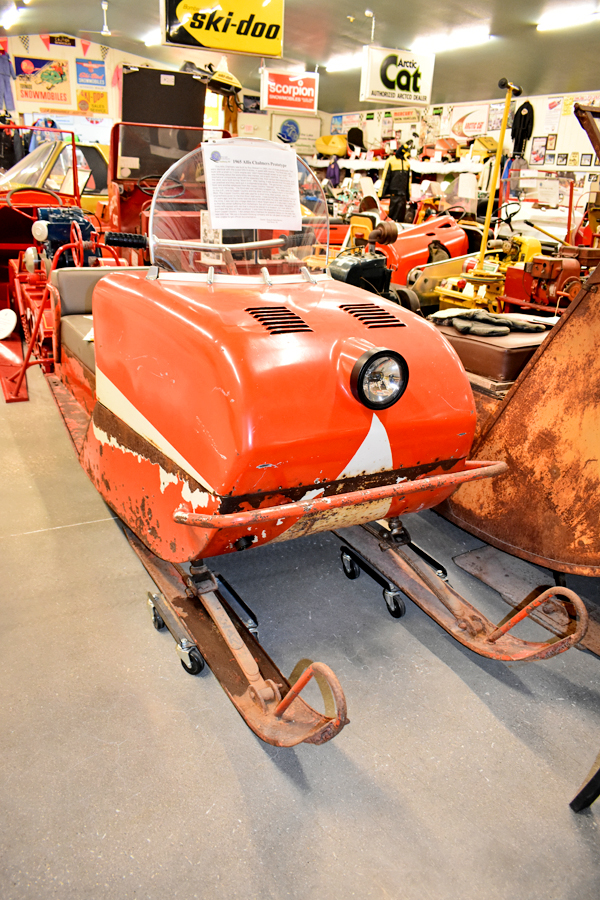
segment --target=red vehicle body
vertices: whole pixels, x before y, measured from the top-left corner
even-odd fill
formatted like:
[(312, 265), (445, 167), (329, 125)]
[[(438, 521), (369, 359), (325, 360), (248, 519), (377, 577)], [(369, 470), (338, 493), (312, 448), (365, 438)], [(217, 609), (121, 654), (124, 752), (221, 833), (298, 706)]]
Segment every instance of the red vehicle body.
[[(239, 538), (252, 537), (252, 547), (302, 534), (401, 514), (438, 503), (453, 490), (453, 485), (413, 495), (379, 498), (305, 517), (303, 510), (254, 521), (254, 512), (316, 496), (336, 498), (341, 494), (462, 470), (474, 434), (475, 418), (470, 389), (453, 352), (430, 326), (408, 312), (383, 303), (365, 303), (362, 291), (321, 278), (314, 284), (286, 280), (280, 285), (215, 283), (208, 302), (205, 280), (166, 274), (149, 283), (142, 274), (122, 272), (103, 278), (94, 293), (97, 401), (83, 451), (83, 463), (103, 497), (158, 556), (174, 561), (233, 551)], [(352, 368), (365, 351), (381, 345), (403, 354), (411, 374), (405, 394), (392, 408), (376, 413), (357, 402), (350, 389)], [(266, 319), (283, 307), (308, 326), (298, 333), (272, 334), (249, 310), (259, 307)], [(207, 527), (189, 527), (174, 518), (179, 511), (207, 516)], [(375, 332), (354, 313), (365, 308), (383, 319)], [(194, 334), (202, 341), (202, 353), (193, 339)], [(284, 397), (287, 415), (280, 415)], [(163, 358), (158, 378), (157, 359)]]
[(376, 246), (388, 257), (388, 265), (392, 270), (392, 284), (406, 285), (408, 272), (414, 268), (431, 262), (430, 248), (434, 241), (437, 248), (447, 251), (448, 257), (462, 256), (469, 252), (469, 242), (466, 232), (454, 218), (447, 214), (442, 214), (408, 230), (400, 232), (395, 243), (383, 246)]

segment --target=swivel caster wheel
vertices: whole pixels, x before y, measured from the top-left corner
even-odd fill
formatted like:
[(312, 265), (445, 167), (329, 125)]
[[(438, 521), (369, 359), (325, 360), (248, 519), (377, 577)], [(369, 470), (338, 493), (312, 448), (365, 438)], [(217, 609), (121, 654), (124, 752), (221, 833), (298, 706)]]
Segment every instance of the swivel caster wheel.
[(162, 617), (158, 611), (154, 603), (154, 595), (148, 591), (147, 600), (150, 611), (152, 622), (156, 630), (159, 631), (163, 630), (166, 626), (164, 621)]
[(166, 626), (164, 621), (156, 609), (155, 607), (152, 612), (152, 622), (156, 630), (159, 631), (163, 630)]
[(187, 643), (182, 641), (182, 644), (177, 646), (177, 651), (180, 657), (181, 665), (188, 674), (193, 675), (198, 675), (205, 669), (205, 661), (199, 651), (196, 647), (188, 648), (182, 645)]
[(341, 558), (344, 575), (351, 580), (356, 580), (360, 575), (360, 567), (347, 551), (343, 549), (341, 551)]
[(393, 618), (400, 618), (406, 613), (406, 607), (404, 601), (400, 592), (396, 591), (390, 591), (384, 588), (383, 595), (388, 611)]

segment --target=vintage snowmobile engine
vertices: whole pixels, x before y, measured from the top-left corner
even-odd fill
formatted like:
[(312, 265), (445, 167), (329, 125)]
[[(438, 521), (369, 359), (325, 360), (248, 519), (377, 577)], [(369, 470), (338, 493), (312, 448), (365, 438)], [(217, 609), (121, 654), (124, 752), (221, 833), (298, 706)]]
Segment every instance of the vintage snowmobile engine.
[(340, 255), (333, 260), (330, 265), (330, 273), (334, 279), (360, 288), (383, 297), (388, 297), (392, 271), (386, 266), (387, 261), (386, 257), (377, 251), (359, 256), (355, 255)]
[[(80, 209), (69, 207), (46, 207), (37, 209), (37, 218), (32, 227), (32, 235), (37, 242), (42, 244), (47, 258), (51, 261), (59, 247), (69, 243), (71, 238), (73, 226), (79, 229), (82, 241), (89, 241), (92, 234), (95, 230), (93, 225)], [(57, 267), (73, 266), (76, 264), (72, 252), (62, 254)], [(83, 265), (90, 265), (90, 258), (96, 256), (96, 251), (83, 249)]]

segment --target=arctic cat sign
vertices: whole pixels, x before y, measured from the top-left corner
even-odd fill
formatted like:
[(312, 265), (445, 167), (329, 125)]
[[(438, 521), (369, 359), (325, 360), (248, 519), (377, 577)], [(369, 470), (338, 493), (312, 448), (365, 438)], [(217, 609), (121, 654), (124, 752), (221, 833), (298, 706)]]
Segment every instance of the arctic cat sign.
[(283, 48), (283, 26), (284, 0), (271, 0), (267, 4), (260, 0), (191, 0), (163, 0), (162, 13), (163, 43), (181, 46), (273, 57), (282, 57)]
[(360, 101), (374, 101), (387, 104), (406, 104), (424, 106), (429, 105), (430, 99), (435, 57), (431, 55), (416, 55), (408, 52), (369, 46), (364, 46), (363, 51), (363, 59), (360, 90)]

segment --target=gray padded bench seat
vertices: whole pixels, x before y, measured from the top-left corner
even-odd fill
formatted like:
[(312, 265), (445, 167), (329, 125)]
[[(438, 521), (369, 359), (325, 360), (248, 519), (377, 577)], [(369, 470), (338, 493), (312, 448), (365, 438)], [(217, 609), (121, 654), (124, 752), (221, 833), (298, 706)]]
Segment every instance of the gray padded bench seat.
[(86, 341), (85, 337), (91, 330), (93, 325), (92, 314), (88, 315), (71, 315), (61, 319), (61, 346), (78, 359), (91, 371), (95, 373), (95, 349), (93, 341)]
[(95, 351), (93, 341), (84, 341), (85, 337), (92, 329), (92, 301), (94, 288), (100, 279), (108, 275), (120, 272), (126, 273), (147, 272), (149, 267), (134, 267), (113, 266), (109, 267), (95, 267), (63, 268), (55, 270), (51, 273), (51, 282), (58, 290), (61, 300), (61, 314), (60, 343), (89, 369), (95, 373)]

